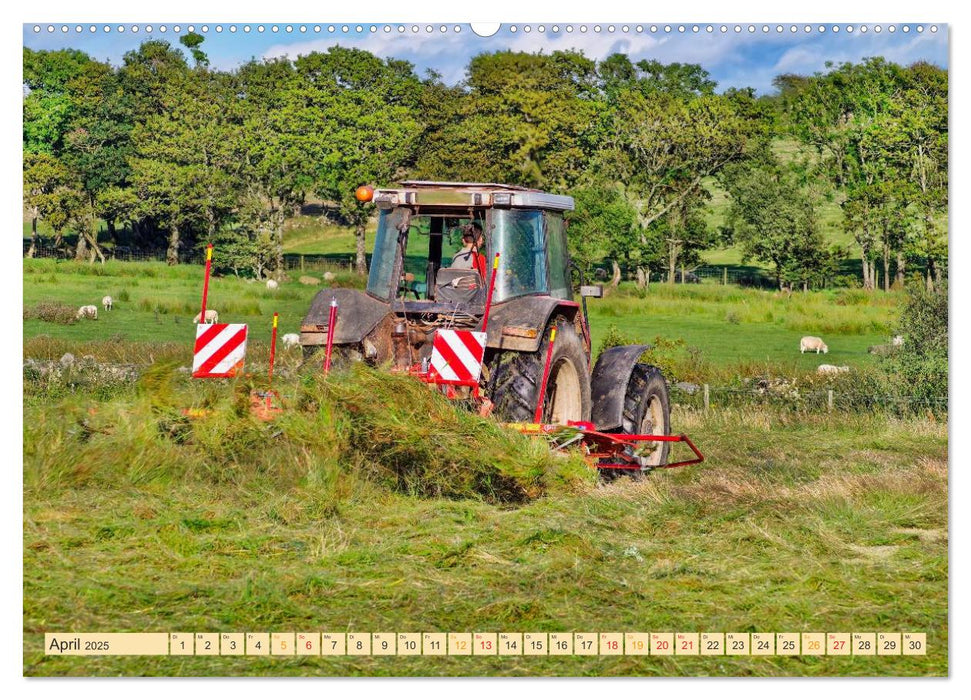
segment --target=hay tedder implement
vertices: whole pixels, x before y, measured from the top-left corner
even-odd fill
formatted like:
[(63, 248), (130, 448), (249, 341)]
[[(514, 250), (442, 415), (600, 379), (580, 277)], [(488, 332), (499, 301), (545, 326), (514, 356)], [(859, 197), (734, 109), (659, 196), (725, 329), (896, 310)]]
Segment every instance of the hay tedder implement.
[[(359, 361), (416, 377), (451, 398), (467, 402), (484, 417), (490, 415), (528, 435), (543, 436), (554, 449), (580, 448), (590, 464), (605, 474), (638, 474), (703, 462), (704, 457), (686, 435), (671, 435), (668, 389), (660, 370), (639, 360), (651, 346), (635, 345), (608, 348), (592, 363), (586, 299), (602, 297), (602, 286), (585, 284), (581, 270), (569, 262), (564, 213), (573, 209), (573, 198), (508, 185), (409, 181), (394, 189), (358, 188), (358, 200), (374, 202), (380, 214), (366, 290), (324, 289), (317, 294), (301, 326), (300, 342), (307, 360), (322, 353), (324, 371)], [(695, 455), (690, 460), (668, 461), (672, 443), (684, 443)], [(574, 282), (579, 289), (580, 302), (574, 301)]]

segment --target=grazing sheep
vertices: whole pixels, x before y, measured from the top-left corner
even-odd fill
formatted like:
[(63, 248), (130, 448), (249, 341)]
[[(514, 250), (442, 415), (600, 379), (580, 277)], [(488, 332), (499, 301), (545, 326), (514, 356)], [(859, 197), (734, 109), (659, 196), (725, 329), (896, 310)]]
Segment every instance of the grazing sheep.
[(817, 374), (837, 374), (849, 372), (850, 368), (847, 366), (837, 366), (826, 364), (822, 364), (817, 369)]
[(818, 355), (821, 350), (824, 354), (828, 353), (828, 348), (821, 338), (813, 336), (806, 336), (801, 339), (800, 344), (800, 352), (801, 354), (808, 350), (811, 351), (815, 350)]
[(111, 296), (107, 295), (102, 298), (102, 304), (105, 310), (108, 311), (112, 310), (113, 306), (113, 301)]
[(320, 284), (320, 280), (318, 278), (310, 276), (299, 276), (299, 283), (305, 285), (312, 286), (316, 286)]
[(79, 319), (87, 318), (93, 320), (97, 320), (98, 316), (98, 310), (96, 305), (87, 305), (79, 308), (76, 317)]
[(269, 290), (276, 290), (279, 286), (276, 280), (270, 279), (269, 278), (266, 282), (266, 288)]
[(289, 333), (282, 336), (282, 342), (285, 348), (291, 348), (299, 345), (300, 339), (299, 334), (295, 333)]
[(902, 335), (896, 335), (892, 338), (891, 345), (894, 347), (901, 347), (904, 343), (904, 339)]
[(322, 275), (324, 280), (329, 282), (334, 280), (335, 276), (333, 272), (327, 271)]
[[(218, 323), (219, 318), (217, 310), (212, 309), (206, 309), (205, 314), (205, 323), (210, 324), (214, 323)], [(193, 320), (193, 323), (199, 324), (201, 320), (201, 312), (195, 316)]]

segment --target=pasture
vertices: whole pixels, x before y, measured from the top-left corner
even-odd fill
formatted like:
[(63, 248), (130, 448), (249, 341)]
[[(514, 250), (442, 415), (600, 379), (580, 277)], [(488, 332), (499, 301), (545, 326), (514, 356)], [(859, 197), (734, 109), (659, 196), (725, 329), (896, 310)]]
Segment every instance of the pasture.
[[(146, 367), (136, 384), (95, 380), (86, 388), (69, 377), (42, 382), (24, 372), (24, 673), (31, 676), (92, 675), (565, 675), (942, 676), (948, 673), (947, 425), (931, 414), (904, 417), (864, 412), (813, 413), (766, 406), (673, 409), (673, 430), (690, 434), (708, 457), (702, 465), (602, 485), (576, 455), (553, 455), (541, 444), (457, 408), (413, 381), (364, 370), (328, 378), (296, 373), (297, 353), (283, 356), (286, 372), (274, 380), (289, 410), (270, 425), (254, 419), (244, 408), (248, 389), (265, 384), (265, 356), (273, 310), (281, 314), (281, 333), (295, 330), (315, 289), (287, 281), (275, 293), (229, 276), (212, 280), (209, 305), (225, 320), (249, 322), (255, 338), (251, 378), (197, 382), (174, 369), (189, 362), (202, 277), (200, 267), (142, 263), (82, 264), (32, 259), (24, 262), (24, 309), (48, 300), (79, 306), (112, 294), (116, 308), (93, 321), (62, 324), (33, 319), (24, 321), (24, 357), (55, 359), (67, 351)], [(48, 657), (41, 651), (44, 631), (105, 631), (926, 631), (927, 657), (338, 657), (334, 658), (180, 657)], [(665, 335), (699, 349), (698, 375), (726, 377), (761, 367), (809, 373), (819, 361), (863, 366), (874, 361), (864, 350), (893, 332), (895, 295), (825, 292), (785, 295), (706, 284), (671, 288), (653, 283), (644, 295), (624, 288), (590, 304), (595, 349), (611, 327), (644, 341)], [(815, 329), (831, 346), (827, 356), (799, 356), (797, 339)], [(190, 406), (208, 411), (191, 422), (180, 411)], [(340, 284), (361, 283), (344, 274)]]
[[(673, 285), (653, 282), (645, 292), (624, 285), (603, 299), (588, 300), (593, 345), (596, 350), (612, 324), (634, 341), (652, 343), (656, 337), (683, 340), (685, 348), (695, 348), (708, 372), (732, 374), (733, 369), (757, 366), (777, 368), (779, 372), (807, 372), (824, 363), (862, 367), (874, 363), (874, 357), (867, 354), (867, 346), (883, 343), (894, 333), (899, 294), (865, 293), (859, 290), (829, 290), (787, 295), (715, 284)], [(203, 271), (201, 266), (185, 265), (170, 267), (162, 263), (109, 262), (104, 265), (40, 259), (24, 261), (24, 308), (49, 300), (71, 305), (98, 304), (105, 293), (112, 296), (116, 305), (112, 312), (99, 312), (98, 320), (65, 325), (30, 318), (24, 321), (24, 339), (32, 349), (38, 336), (46, 336), (58, 343), (114, 340), (137, 344), (184, 343), (184, 363), (189, 361), (194, 330), (192, 320), (200, 306)], [(251, 324), (250, 337), (259, 345), (268, 345), (273, 312), (280, 313), (280, 334), (297, 331), (317, 288), (297, 283), (297, 271), (290, 271), (293, 279), (272, 292), (259, 282), (248, 283), (231, 275), (212, 279), (207, 306), (220, 312), (220, 320)], [(804, 335), (819, 335), (828, 342), (829, 355), (799, 355), (799, 338)], [(361, 286), (364, 281), (345, 271), (335, 271), (337, 285)], [(690, 380), (705, 381), (705, 376), (685, 376)], [(89, 352), (99, 357), (95, 346)]]

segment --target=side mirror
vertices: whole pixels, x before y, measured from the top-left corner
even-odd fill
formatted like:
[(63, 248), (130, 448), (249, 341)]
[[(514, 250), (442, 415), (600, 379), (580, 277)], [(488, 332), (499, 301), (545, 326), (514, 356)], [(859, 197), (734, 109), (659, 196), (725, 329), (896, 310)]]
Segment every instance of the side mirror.
[(580, 296), (586, 298), (603, 298), (603, 285), (580, 285)]

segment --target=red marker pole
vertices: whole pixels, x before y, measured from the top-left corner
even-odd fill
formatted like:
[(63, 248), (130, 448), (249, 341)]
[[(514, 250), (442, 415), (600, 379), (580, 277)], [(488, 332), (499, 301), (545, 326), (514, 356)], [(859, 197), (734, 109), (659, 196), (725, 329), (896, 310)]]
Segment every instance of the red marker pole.
[(484, 312), (482, 329), (483, 333), (487, 331), (488, 320), (493, 296), (500, 254), (496, 253), (493, 264)]
[(336, 298), (332, 297), (329, 313), (328, 322), (328, 329), (325, 354), (324, 368), (324, 374), (329, 373), (331, 365), (331, 358), (334, 335), (337, 317), (337, 310), (338, 306)]
[(275, 312), (273, 317), (270, 354), (269, 365), (269, 379), (270, 389), (272, 386), (272, 380), (275, 357), (277, 337), (278, 327), (278, 313)]
[(539, 396), (534, 417), (534, 423), (541, 423), (547, 384), (551, 367), (551, 363), (553, 351), (553, 345), (556, 333), (555, 325), (551, 330), (546, 360), (540, 388)]
[(278, 322), (278, 313), (274, 312), (272, 328), (271, 343), (268, 378), (268, 389), (265, 398), (265, 406), (268, 412), (271, 408), (272, 384), (273, 370), (275, 357)]
[(211, 271), (211, 264), (212, 258), (213, 246), (210, 242), (207, 247), (206, 252), (206, 259), (204, 285), (202, 299), (202, 307), (200, 317), (200, 323), (206, 323), (206, 312), (208, 291)]

